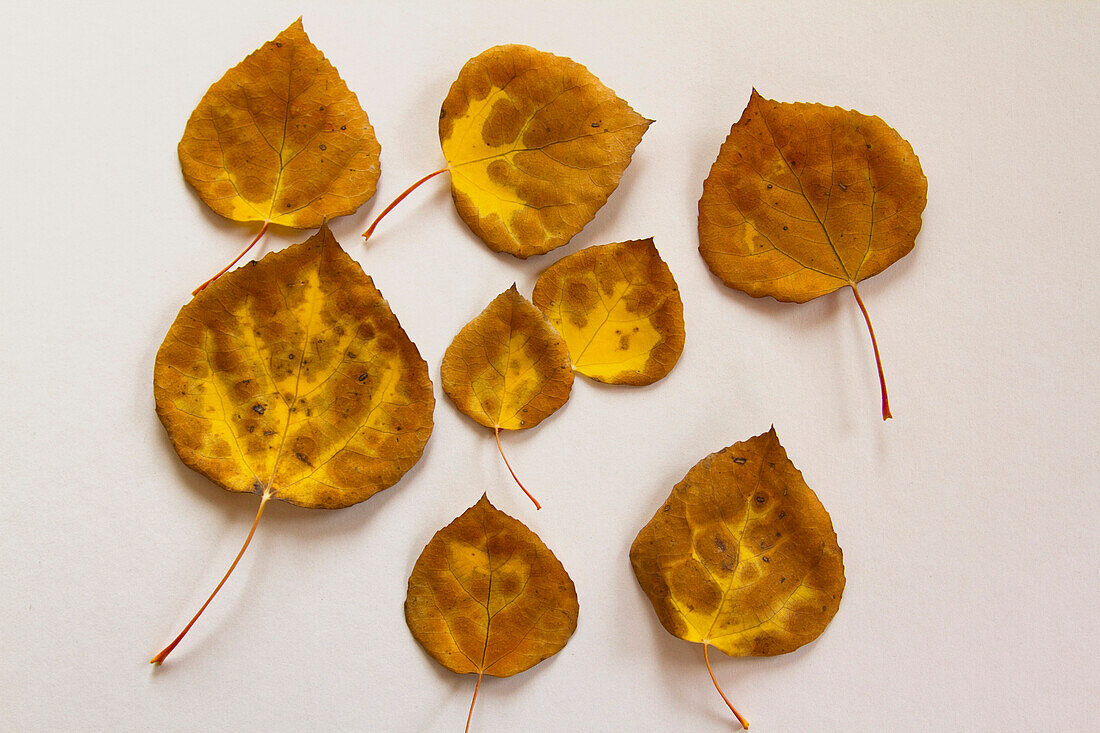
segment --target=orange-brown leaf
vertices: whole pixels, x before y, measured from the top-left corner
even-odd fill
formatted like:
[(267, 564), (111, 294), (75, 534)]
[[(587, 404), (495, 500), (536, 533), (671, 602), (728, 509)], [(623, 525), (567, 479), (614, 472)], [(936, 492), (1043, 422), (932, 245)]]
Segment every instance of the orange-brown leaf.
[(365, 112), (332, 65), (309, 39), (300, 19), (247, 57), (210, 87), (188, 120), (178, 151), (184, 175), (205, 203), (222, 216), (239, 221), (262, 221), (297, 228), (313, 228), (334, 217), (350, 214), (373, 195), (379, 175), (380, 146)]
[(441, 369), (441, 377), (444, 391), (462, 412), (486, 427), (513, 430), (532, 428), (561, 407), (568, 399), (573, 381), (573, 372), (566, 343), (541, 312), (521, 295), (514, 286), (499, 295), (478, 316), (463, 327), (446, 350)]
[(417, 462), (431, 433), (434, 399), (426, 364), (373, 283), (325, 227), (309, 239), (222, 276), (182, 308), (158, 352), (154, 372), (155, 408), (183, 462), (229, 491), (262, 493), (306, 507), (338, 508), (357, 503), (394, 484)]
[(496, 508), (484, 497), (431, 539), (416, 562), (409, 580), (405, 611), (406, 621), (415, 639), (440, 664), (457, 673), (481, 673), (503, 678), (526, 670), (563, 649), (576, 627), (579, 608), (574, 584), (556, 557), (528, 527)]
[(469, 227), (492, 249), (524, 258), (564, 245), (589, 222), (614, 191), (649, 123), (579, 63), (522, 45), (506, 45), (490, 48), (465, 64), (442, 105), (438, 132), (452, 178), (452, 193), (457, 210)]
[(754, 91), (740, 120), (733, 126), (705, 183), (699, 205), (700, 252), (712, 271), (728, 285), (757, 297), (771, 296), (781, 301), (804, 302), (875, 275), (909, 252), (920, 228), (928, 184), (910, 144), (879, 118), (821, 104), (783, 103), (765, 99)]
[(775, 655), (790, 652), (818, 637), (836, 613), (845, 584), (841, 551), (828, 513), (787, 456), (773, 430), (705, 457), (689, 471), (633, 542), (630, 555), (634, 573), (666, 630), (679, 638), (716, 647), (727, 654), (737, 656)]

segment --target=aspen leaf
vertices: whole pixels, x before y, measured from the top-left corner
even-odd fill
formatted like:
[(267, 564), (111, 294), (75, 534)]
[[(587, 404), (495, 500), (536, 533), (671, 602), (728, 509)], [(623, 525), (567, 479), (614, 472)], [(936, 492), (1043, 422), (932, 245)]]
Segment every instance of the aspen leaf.
[[(630, 553), (634, 573), (666, 630), (673, 636), (703, 645), (708, 670), (710, 645), (732, 656), (768, 656), (788, 653), (818, 638), (836, 613), (845, 584), (842, 556), (829, 515), (786, 454), (773, 430), (707, 456), (693, 467), (634, 540)], [(746, 728), (748, 723), (729, 705)]]
[(781, 301), (802, 303), (846, 286), (851, 287), (870, 332), (879, 372), (884, 419), (891, 417), (878, 346), (857, 283), (884, 270), (912, 250), (926, 202), (927, 181), (911, 145), (878, 117), (818, 104), (782, 103), (762, 98), (754, 89), (743, 115), (732, 128), (704, 184), (699, 206), (700, 251), (710, 270), (727, 285), (756, 297), (769, 296)]
[[(562, 406), (568, 399), (574, 378), (567, 345), (543, 314), (521, 295), (514, 285), (494, 299), (480, 314), (461, 329), (445, 352), (441, 369), (442, 388), (459, 410), (480, 424), (493, 429), (500, 449), (499, 430), (518, 430), (532, 428)], [(517, 482), (538, 508), (538, 503), (516, 478)]]
[(214, 211), (232, 220), (268, 222), (295, 228), (313, 228), (334, 217), (350, 214), (373, 195), (379, 175), (379, 144), (365, 112), (336, 70), (309, 39), (299, 18), (270, 42), (257, 49), (210, 87), (189, 118), (178, 149), (184, 177)]
[[(618, 185), (634, 151), (650, 123), (585, 68), (575, 61), (521, 45), (494, 46), (465, 63), (443, 103), (439, 120), (439, 138), (448, 167), (422, 178), (394, 201), (394, 205), (431, 176), (450, 171), (453, 201), (461, 218), (491, 249), (525, 258), (563, 246), (591, 220)], [(369, 238), (378, 221), (363, 235)]]
[(561, 650), (575, 631), (579, 609), (575, 586), (558, 559), (533, 532), (522, 523), (495, 508), (484, 495), (475, 505), (433, 536), (416, 562), (409, 580), (405, 611), (406, 623), (417, 642), (439, 663), (456, 674), (478, 674), (470, 716), (483, 675), (506, 677), (525, 671)]
[(685, 337), (682, 302), (675, 280), (653, 243), (652, 238), (585, 248), (560, 260), (540, 274), (533, 293), (533, 301), (565, 339), (575, 371), (602, 382), (635, 385), (650, 384), (666, 376), (675, 365), (683, 349)]
[[(264, 222), (257, 241), (270, 223), (300, 229), (317, 227), (333, 218), (353, 213), (374, 194), (380, 170), (380, 147), (366, 113), (331, 63), (309, 39), (299, 18), (272, 40), (253, 52), (209, 88), (189, 118), (177, 150), (185, 178), (209, 207), (226, 218), (243, 222)], [(225, 269), (229, 270), (254, 244), (255, 240)]]
[(259, 494), (261, 500), (256, 522), (269, 499), (279, 499), (305, 507), (335, 509), (355, 504), (396, 483), (419, 459), (432, 430), (433, 394), (426, 364), (368, 275), (343, 251), (326, 226), (302, 243), (255, 261), (220, 278), (181, 309), (156, 356), (154, 376), (156, 411), (183, 462), (229, 491)]

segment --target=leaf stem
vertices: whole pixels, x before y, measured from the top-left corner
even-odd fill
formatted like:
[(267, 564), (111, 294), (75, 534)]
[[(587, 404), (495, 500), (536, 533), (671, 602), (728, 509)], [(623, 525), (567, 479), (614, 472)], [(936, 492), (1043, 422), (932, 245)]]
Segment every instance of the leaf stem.
[(874, 351), (880, 384), (882, 403), (882, 415), (884, 421), (893, 417), (892, 416), (889, 405), (887, 390), (879, 349), (871, 321), (866, 308), (857, 288), (855, 283), (850, 283), (858, 305), (861, 310), (869, 331)]
[(469, 733), (470, 725), (472, 717), (472, 713), (474, 708), (483, 674), (483, 670), (479, 670), (477, 680), (474, 691), (466, 724), (465, 733)]
[(206, 601), (174, 640), (149, 662), (159, 666), (174, 649), (188, 632), (210, 603), (225, 583), (237, 565), (250, 543), (271, 494), (265, 491), (262, 498), (254, 520), (244, 543), (226, 573)]
[(219, 272), (192, 291), (192, 296), (196, 295), (207, 287), (236, 264), (244, 255), (248, 253), (255, 244), (261, 239), (268, 229), (270, 222), (265, 221), (258, 233), (249, 245), (231, 262)]
[(499, 437), (501, 428), (498, 425), (495, 429), (495, 437), (499, 452), (513, 478), (522, 490), (534, 504), (537, 510), (541, 510), (541, 505), (535, 498), (524, 486), (517, 477), (503, 451)]
[(713, 683), (716, 689), (733, 714), (744, 729), (748, 731), (749, 725), (745, 719), (735, 708), (723, 692), (715, 676), (710, 664), (708, 651), (709, 647), (709, 643), (703, 642), (704, 658), (707, 668)]
[(446, 167), (429, 174), (423, 177), (410, 186), (389, 204), (374, 220), (367, 230), (363, 235), (365, 241), (369, 239), (381, 219), (386, 215), (414, 190), (427, 181), (432, 178), (449, 170)]

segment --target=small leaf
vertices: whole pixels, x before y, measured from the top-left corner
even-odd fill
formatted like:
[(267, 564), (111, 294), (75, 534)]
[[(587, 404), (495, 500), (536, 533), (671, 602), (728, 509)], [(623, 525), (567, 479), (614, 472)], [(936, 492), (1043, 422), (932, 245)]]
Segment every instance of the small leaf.
[(419, 644), (441, 665), (459, 674), (477, 673), (479, 685), (482, 675), (507, 677), (524, 671), (562, 650), (576, 628), (579, 609), (575, 586), (558, 559), (528, 527), (496, 508), (484, 497), (431, 539), (416, 562), (409, 579), (405, 615), (409, 629)]
[[(157, 354), (154, 370), (155, 407), (174, 447), (184, 463), (229, 491), (252, 493), (262, 496), (255, 522), (238, 556), (208, 601), (218, 592), (248, 546), (267, 501), (272, 498), (307, 507), (336, 509), (360, 502), (397, 482), (418, 460), (432, 431), (434, 399), (426, 364), (371, 280), (340, 247), (326, 226), (308, 240), (249, 264), (217, 280), (182, 308)], [(161, 663), (206, 607), (205, 603), (181, 634), (152, 662)]]
[(280, 34), (244, 59), (210, 87), (191, 115), (178, 148), (183, 174), (206, 204), (219, 214), (232, 220), (267, 222), (295, 228), (315, 228), (330, 219), (352, 213), (374, 194), (379, 174), (379, 145), (366, 114), (336, 70), (307, 37), (300, 18)]
[(463, 327), (446, 350), (441, 369), (442, 388), (459, 410), (482, 425), (493, 429), (500, 454), (516, 482), (538, 509), (541, 505), (519, 480), (504, 454), (499, 435), (501, 430), (519, 430), (533, 427), (557, 410), (568, 400), (574, 377), (566, 343), (541, 312), (520, 295), (514, 285), (498, 296), (478, 316)]
[(755, 296), (802, 303), (848, 285), (852, 288), (870, 331), (880, 374), (884, 418), (891, 417), (877, 343), (856, 285), (885, 269), (912, 250), (926, 202), (927, 181), (911, 145), (879, 118), (821, 104), (781, 103), (765, 99), (754, 91), (740, 120), (733, 126), (705, 182), (699, 205), (700, 251), (710, 270), (727, 285)]
[(845, 584), (842, 556), (829, 515), (788, 458), (773, 429), (767, 433), (736, 444), (704, 458), (690, 470), (635, 539), (629, 555), (636, 576), (666, 631), (679, 638), (717, 648), (731, 656), (770, 656), (790, 652), (818, 638), (836, 613)]
[(650, 384), (666, 376), (675, 365), (683, 349), (685, 337), (682, 302), (674, 278), (650, 238), (585, 248), (548, 267), (539, 277), (533, 293), (533, 301), (566, 340), (575, 371), (602, 382), (635, 385)]
[(445, 352), (441, 370), (441, 377), (444, 391), (461, 411), (482, 425), (494, 429), (518, 430), (532, 428), (566, 403), (574, 380), (567, 345), (542, 314), (513, 287), (496, 297), (485, 310), (461, 329)]
[(590, 221), (616, 187), (650, 122), (635, 112), (583, 66), (571, 60), (521, 45), (504, 45), (491, 48), (466, 63), (442, 105), (438, 133), (451, 175), (453, 199), (461, 218), (491, 249), (524, 258), (563, 246)]

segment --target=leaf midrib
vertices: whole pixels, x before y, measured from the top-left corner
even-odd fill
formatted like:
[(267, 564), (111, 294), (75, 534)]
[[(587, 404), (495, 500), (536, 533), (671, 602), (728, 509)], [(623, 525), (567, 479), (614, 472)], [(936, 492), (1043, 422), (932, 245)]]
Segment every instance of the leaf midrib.
[[(845, 279), (849, 285), (856, 285), (854, 281), (830, 236), (829, 232), (806, 193), (800, 177), (794, 170), (782, 151), (770, 126), (763, 108), (761, 107), (760, 118), (771, 138), (773, 147), (799, 186), (799, 191), (813, 214), (825, 237), (826, 241), (846, 278), (836, 278), (841, 280)], [(773, 243), (784, 254), (805, 267), (805, 265)], [(829, 276), (835, 278), (835, 274)]]

